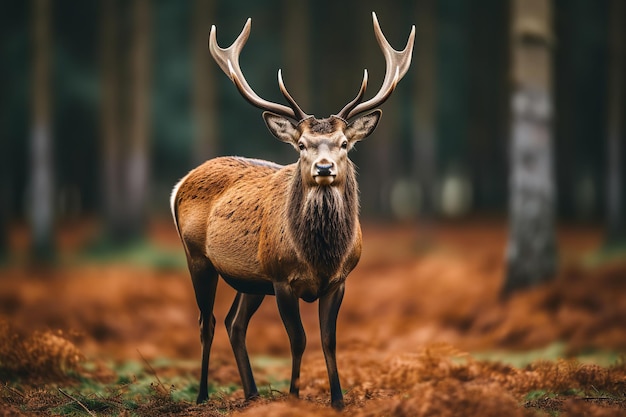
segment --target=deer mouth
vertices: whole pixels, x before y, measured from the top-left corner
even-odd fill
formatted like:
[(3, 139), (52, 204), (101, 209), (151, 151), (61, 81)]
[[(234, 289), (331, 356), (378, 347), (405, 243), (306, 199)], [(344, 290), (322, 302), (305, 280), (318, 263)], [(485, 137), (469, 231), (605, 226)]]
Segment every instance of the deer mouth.
[(329, 174), (327, 175), (314, 175), (314, 177), (313, 177), (315, 181), (318, 185), (330, 185), (335, 179), (336, 175)]

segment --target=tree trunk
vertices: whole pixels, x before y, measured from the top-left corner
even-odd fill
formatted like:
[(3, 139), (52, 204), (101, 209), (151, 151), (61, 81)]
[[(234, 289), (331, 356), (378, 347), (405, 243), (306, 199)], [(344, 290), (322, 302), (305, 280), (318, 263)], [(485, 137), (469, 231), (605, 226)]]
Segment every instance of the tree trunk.
[(192, 50), (194, 87), (193, 92), (193, 109), (195, 129), (194, 133), (192, 162), (194, 166), (199, 164), (210, 158), (217, 156), (219, 147), (218, 137), (219, 129), (219, 121), (216, 101), (215, 65), (210, 58), (207, 44), (210, 25), (215, 17), (215, 0), (194, 0), (192, 23)]
[(32, 86), (33, 102), (33, 116), (31, 137), (30, 182), (30, 221), (32, 241), (31, 246), (31, 251), (35, 261), (42, 261), (49, 260), (53, 255), (54, 245), (53, 241), (54, 203), (53, 155), (51, 131), (50, 78), (50, 65), (52, 49), (51, 40), (51, 0), (33, 0), (33, 82)]
[(0, 202), (0, 263), (9, 255), (9, 233), (11, 196), (8, 175), (8, 171), (4, 168), (8, 165), (6, 155), (8, 155), (8, 147), (3, 142), (1, 153), (3, 157), (0, 163), (2, 165), (0, 168), (0, 194), (3, 196)]
[[(312, 114), (311, 99), (311, 62), (309, 58), (311, 49), (310, 40), (311, 27), (309, 0), (282, 0), (282, 7), (284, 11), (282, 40), (283, 60), (283, 73), (286, 85), (300, 107), (307, 113)], [(280, 153), (281, 159), (288, 161), (293, 159), (293, 150), (289, 147), (283, 146)]]
[[(14, 169), (12, 161), (13, 153), (13, 148), (9, 142), (9, 136), (7, 130), (3, 129), (0, 132), (0, 194), (3, 198), (0, 198), (0, 263), (9, 256), (9, 230), (13, 200), (11, 186), (12, 170)], [(0, 126), (7, 126), (8, 119), (7, 112), (8, 105), (6, 95), (0, 95)], [(7, 82), (3, 76), (0, 80), (0, 89), (6, 92), (8, 88)], [(0, 27), (0, 37), (6, 33)]]
[(439, 32), (437, 41), (438, 55), (437, 92), (438, 96), (437, 117), (437, 141), (440, 184), (438, 200), (441, 213), (449, 217), (459, 217), (467, 214), (472, 209), (473, 186), (468, 165), (469, 145), (470, 74), (471, 70), (470, 52), (471, 42), (471, 7), (470, 2), (449, 1), (437, 3), (438, 21), (443, 29)]
[(284, 31), (282, 38), (284, 41), (283, 50), (288, 58), (288, 62), (284, 62), (284, 68), (289, 68), (288, 72), (283, 72), (295, 81), (288, 86), (290, 91), (302, 109), (306, 112), (311, 113), (311, 94), (310, 90), (311, 80), (310, 72), (311, 63), (309, 59), (311, 55), (310, 36), (310, 18), (303, 16), (308, 16), (309, 8), (309, 2), (306, 0), (283, 0), (282, 2), (285, 13), (284, 25)]
[[(364, 169), (359, 170), (360, 184), (365, 188), (361, 195), (363, 216), (373, 218), (391, 218), (391, 191), (394, 179), (398, 174), (398, 159), (395, 151), (399, 145), (398, 137), (400, 116), (398, 110), (399, 95), (397, 91), (382, 107), (383, 115), (377, 128), (370, 141), (358, 149), (361, 154), (360, 159)], [(368, 91), (370, 95), (365, 100), (375, 94), (382, 83), (378, 84), (374, 80), (382, 80), (386, 68), (383, 55), (373, 33), (372, 24), (369, 23), (370, 31), (365, 39), (359, 41), (359, 53), (365, 57), (364, 61), (368, 63)], [(383, 15), (377, 15), (383, 32), (396, 21), (397, 12), (391, 8)], [(410, 25), (402, 33), (402, 39), (398, 41), (389, 41), (396, 49), (402, 49), (406, 42), (410, 28)], [(358, 89), (362, 73), (355, 72), (351, 77), (355, 80), (356, 87), (348, 98), (352, 98)], [(363, 7), (371, 6), (367, 10), (376, 10), (371, 1)], [(386, 35), (390, 36), (391, 29), (387, 29)]]
[(413, 175), (419, 186), (421, 200), (420, 213), (422, 220), (428, 221), (433, 219), (435, 212), (436, 150), (435, 152), (437, 118), (436, 113), (437, 84), (436, 75), (437, 60), (436, 45), (436, 0), (424, 0), (416, 3), (416, 13), (417, 17), (416, 28), (416, 41), (414, 62), (416, 78), (413, 94), (415, 101), (412, 122), (414, 158)]
[[(103, 0), (100, 39), (101, 44), (102, 98), (101, 116), (102, 132), (102, 195), (105, 224), (105, 237), (113, 243), (126, 243), (131, 240), (141, 238), (145, 230), (147, 215), (147, 201), (149, 194), (149, 112), (150, 66), (149, 42), (151, 34), (150, 25), (150, 4), (148, 0), (135, 0), (129, 4)], [(128, 20), (130, 31), (124, 25)], [(123, 42), (128, 37), (130, 42)]]
[[(0, 200), (0, 263), (9, 256), (9, 232), (11, 216), (12, 197), (11, 184), (9, 178), (11, 166), (10, 153), (11, 149), (6, 142), (7, 137), (2, 137), (0, 140), (2, 147), (0, 150), (0, 194), (2, 197)], [(0, 108), (0, 114), (4, 109)], [(1, 125), (3, 120), (0, 123)]]
[(470, 7), (469, 77), (468, 96), (469, 102), (468, 113), (467, 152), (467, 166), (471, 175), (472, 191), (472, 205), (474, 210), (480, 212), (489, 212), (495, 209), (502, 210), (506, 207), (503, 200), (507, 187), (506, 182), (508, 165), (506, 159), (507, 142), (502, 139), (508, 137), (509, 127), (508, 116), (510, 112), (507, 106), (509, 99), (510, 74), (508, 66), (509, 60), (509, 40), (506, 35), (510, 27), (508, 3), (501, 0), (482, 0), (481, 7)]
[(119, 15), (116, 1), (106, 0), (101, 0), (100, 56), (101, 62), (101, 128), (102, 136), (101, 140), (102, 158), (102, 205), (106, 236), (114, 240), (124, 231), (121, 187), (122, 174), (122, 166), (120, 160), (122, 139), (120, 126), (120, 84), (118, 56), (119, 52), (119, 31), (120, 27), (117, 23)]
[(625, 41), (626, 31), (623, 26), (626, 21), (626, 6), (623, 0), (611, 0), (610, 6), (609, 41), (609, 54), (608, 115), (607, 177), (607, 205), (606, 244), (610, 246), (626, 242), (626, 209), (624, 205), (624, 150), (624, 101), (625, 93), (624, 74), (626, 70), (625, 59)]
[(503, 295), (554, 278), (557, 266), (557, 252), (554, 223), (555, 190), (552, 161), (552, 109), (551, 86), (551, 9), (549, 0), (512, 0), (512, 34), (511, 43), (513, 86), (511, 101), (510, 178), (509, 237), (507, 252), (507, 269)]
[(130, 102), (128, 128), (128, 152), (125, 159), (125, 172), (126, 230), (126, 238), (135, 239), (140, 237), (144, 234), (147, 220), (147, 202), (149, 195), (149, 152), (148, 148), (149, 130), (149, 117), (150, 109), (149, 102), (150, 80), (150, 37), (151, 33), (149, 0), (135, 0), (133, 4), (132, 17), (133, 25), (131, 45), (129, 49), (130, 77)]

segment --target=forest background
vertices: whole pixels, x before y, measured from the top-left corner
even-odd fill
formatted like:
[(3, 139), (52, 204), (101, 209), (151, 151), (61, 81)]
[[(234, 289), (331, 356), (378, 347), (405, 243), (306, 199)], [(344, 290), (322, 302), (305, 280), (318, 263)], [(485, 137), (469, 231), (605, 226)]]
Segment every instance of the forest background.
[[(510, 111), (512, 72), (510, 54), (510, 5), (504, 1), (376, 2), (273, 1), (203, 2), (154, 1), (146, 4), (145, 41), (137, 40), (138, 27), (129, 2), (58, 1), (50, 6), (48, 35), (44, 38), (48, 69), (46, 88), (34, 88), (35, 49), (32, 2), (7, 2), (2, 13), (1, 123), (2, 151), (2, 231), (13, 220), (27, 220), (34, 173), (33, 143), (37, 94), (47, 95), (46, 127), (50, 137), (48, 151), (55, 220), (61, 221), (87, 215), (108, 216), (123, 183), (141, 183), (142, 214), (167, 215), (171, 185), (200, 162), (216, 155), (235, 154), (289, 163), (297, 158), (290, 148), (272, 139), (256, 109), (246, 104), (211, 59), (205, 46), (211, 24), (218, 25), (218, 41), (226, 46), (234, 39), (249, 16), (253, 18), (252, 35), (241, 56), (242, 66), (250, 82), (264, 98), (281, 101), (276, 81), (276, 70), (282, 67), (286, 83), (305, 110), (322, 118), (337, 111), (356, 93), (364, 67), (369, 70), (371, 90), (381, 82), (385, 67), (371, 30), (371, 10), (377, 11), (385, 34), (396, 48), (403, 46), (412, 23), (418, 26), (413, 66), (384, 110), (384, 121), (373, 137), (351, 155), (359, 168), (363, 215), (369, 219), (412, 219), (429, 210), (450, 218), (473, 214), (506, 216), (508, 202)], [(602, 222), (607, 210), (609, 91), (624, 87), (610, 85), (610, 1), (556, 1), (553, 6), (551, 25), (554, 172), (558, 219), (577, 222)], [(133, 152), (140, 154), (134, 169), (121, 167)], [(625, 112), (622, 104), (619, 119), (622, 126)]]
[[(303, 302), (303, 321), (310, 339), (301, 380), (306, 404), (290, 403), (283, 395), (288, 372), (288, 342), (274, 303), (266, 301), (252, 321), (247, 340), (264, 399), (258, 405), (243, 403), (236, 368), (223, 326), (218, 326), (211, 366), (212, 398), (205, 408), (193, 406), (199, 371), (196, 307), (180, 243), (170, 217), (169, 197), (174, 184), (200, 162), (218, 155), (240, 155), (291, 164), (298, 157), (291, 147), (272, 138), (257, 109), (246, 103), (207, 52), (210, 25), (216, 25), (218, 44), (228, 46), (251, 16), (252, 33), (241, 55), (241, 68), (256, 93), (269, 100), (282, 102), (276, 78), (279, 67), (290, 91), (304, 110), (322, 118), (336, 112), (356, 94), (365, 67), (370, 74), (369, 95), (382, 83), (385, 62), (373, 36), (371, 12), (376, 12), (385, 36), (395, 48), (403, 48), (413, 23), (417, 33), (412, 66), (382, 110), (384, 115), (375, 133), (350, 154), (358, 168), (365, 247), (361, 263), (351, 276), (339, 320), (338, 358), (350, 415), (421, 415), (449, 413), (496, 415), (533, 415), (534, 411), (572, 415), (613, 415), (626, 409), (625, 382), (626, 321), (625, 125), (626, 2), (622, 0), (487, 0), (299, 1), (36, 0), (5, 2), (0, 8), (0, 377), (0, 403), (10, 416), (47, 411), (57, 413), (224, 415), (233, 412), (328, 415), (325, 367), (316, 335), (317, 312)], [(232, 290), (220, 283), (215, 317), (222, 323), (233, 297)], [(530, 252), (510, 250), (517, 244)]]

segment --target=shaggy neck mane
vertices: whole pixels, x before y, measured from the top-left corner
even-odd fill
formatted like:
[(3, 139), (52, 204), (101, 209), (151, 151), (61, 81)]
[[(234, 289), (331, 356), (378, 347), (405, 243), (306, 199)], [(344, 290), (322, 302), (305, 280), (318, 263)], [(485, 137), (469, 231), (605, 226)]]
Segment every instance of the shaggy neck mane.
[(308, 187), (303, 184), (298, 163), (291, 187), (289, 206), (289, 227), (292, 238), (300, 256), (309, 263), (312, 267), (326, 278), (331, 278), (338, 270), (354, 238), (356, 221), (359, 209), (358, 194), (358, 188), (352, 163), (348, 161), (348, 168), (345, 183), (341, 186), (320, 186)]

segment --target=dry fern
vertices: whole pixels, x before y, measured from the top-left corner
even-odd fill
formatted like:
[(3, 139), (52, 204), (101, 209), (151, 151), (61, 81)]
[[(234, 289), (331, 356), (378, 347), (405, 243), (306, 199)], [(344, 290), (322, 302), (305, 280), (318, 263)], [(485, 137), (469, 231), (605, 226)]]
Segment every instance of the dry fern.
[(62, 331), (36, 331), (27, 337), (23, 337), (14, 332), (7, 320), (0, 320), (0, 375), (4, 381), (17, 379), (34, 383), (46, 381), (53, 381), (66, 378), (69, 372), (76, 371), (83, 358), (81, 351), (66, 337)]

